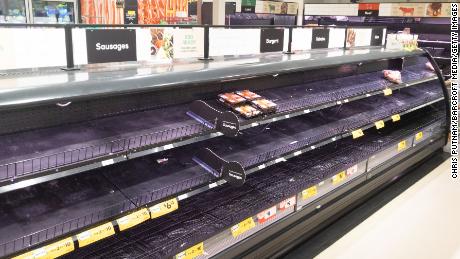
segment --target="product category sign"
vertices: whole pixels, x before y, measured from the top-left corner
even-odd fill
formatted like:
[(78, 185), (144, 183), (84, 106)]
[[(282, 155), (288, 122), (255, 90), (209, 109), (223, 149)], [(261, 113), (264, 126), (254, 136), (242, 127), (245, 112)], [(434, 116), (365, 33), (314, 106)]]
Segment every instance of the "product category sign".
[(241, 12), (244, 13), (255, 13), (256, 0), (242, 0), (241, 3)]
[(374, 28), (372, 29), (371, 38), (371, 46), (381, 46), (383, 42), (383, 36), (384, 38), (383, 32), (383, 28)]
[(329, 29), (313, 29), (312, 34), (312, 43), (311, 48), (313, 49), (324, 48), (328, 48), (329, 42)]
[(131, 61), (137, 61), (136, 50), (136, 34), (135, 30), (111, 29), (99, 29), (97, 30), (86, 30), (86, 37), (88, 61), (89, 64), (96, 63), (116, 62)]
[(282, 29), (262, 29), (261, 32), (260, 51), (261, 53), (266, 52), (274, 52), (281, 51), (283, 50), (284, 36), (284, 30)]

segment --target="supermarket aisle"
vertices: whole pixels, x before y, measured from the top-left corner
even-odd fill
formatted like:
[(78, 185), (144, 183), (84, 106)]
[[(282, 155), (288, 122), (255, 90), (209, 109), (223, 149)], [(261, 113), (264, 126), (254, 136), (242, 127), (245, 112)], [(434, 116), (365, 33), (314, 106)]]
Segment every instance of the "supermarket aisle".
[[(442, 157), (437, 155), (410, 174), (383, 192), (361, 206), (358, 210), (351, 213), (329, 227), (317, 237), (306, 242), (286, 256), (286, 258), (310, 258), (314, 256), (319, 259), (346, 258), (370, 258), (374, 259), (383, 258), (401, 259), (414, 258), (460, 258), (460, 180), (455, 181), (448, 175), (450, 164), (449, 159), (424, 176), (423, 171), (433, 165), (438, 164)], [(423, 178), (385, 205), (376, 211), (368, 214), (368, 218), (362, 215), (373, 208), (372, 202), (380, 203), (384, 200), (386, 195), (391, 196), (395, 189), (404, 189), (405, 181), (414, 182), (419, 174)]]

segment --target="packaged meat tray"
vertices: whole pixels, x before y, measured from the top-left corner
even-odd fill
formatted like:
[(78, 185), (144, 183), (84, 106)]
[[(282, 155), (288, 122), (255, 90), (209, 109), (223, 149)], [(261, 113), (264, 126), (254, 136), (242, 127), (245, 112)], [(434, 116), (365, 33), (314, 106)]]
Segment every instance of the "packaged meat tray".
[(254, 105), (265, 113), (271, 113), (276, 112), (277, 106), (275, 103), (269, 100), (265, 99), (261, 98), (263, 99), (252, 100), (253, 105)]
[(222, 94), (219, 94), (218, 96), (220, 101), (228, 105), (232, 106), (232, 107), (245, 102), (246, 100), (242, 97), (236, 94), (232, 93), (226, 93)]
[(261, 114), (261, 111), (250, 105), (242, 105), (234, 108), (234, 110), (244, 117), (247, 118), (252, 118), (257, 116)]
[(394, 70), (384, 70), (383, 72), (384, 78), (393, 83), (397, 83), (398, 84), (402, 83), (401, 75), (400, 71)]
[(235, 93), (243, 97), (247, 100), (254, 100), (258, 98), (261, 98), (261, 96), (255, 93), (248, 90), (244, 90), (242, 91), (238, 91)]

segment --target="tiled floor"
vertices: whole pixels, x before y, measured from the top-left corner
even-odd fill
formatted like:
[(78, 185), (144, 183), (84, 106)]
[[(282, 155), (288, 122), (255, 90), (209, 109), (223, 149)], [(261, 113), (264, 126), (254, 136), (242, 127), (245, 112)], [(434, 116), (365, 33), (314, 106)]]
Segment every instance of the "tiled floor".
[(460, 258), (460, 180), (450, 178), (450, 160), (447, 160), (434, 170), (361, 223), (319, 254), (316, 258), (320, 259), (339, 258), (370, 258), (374, 259), (383, 258), (401, 259), (414, 258)]

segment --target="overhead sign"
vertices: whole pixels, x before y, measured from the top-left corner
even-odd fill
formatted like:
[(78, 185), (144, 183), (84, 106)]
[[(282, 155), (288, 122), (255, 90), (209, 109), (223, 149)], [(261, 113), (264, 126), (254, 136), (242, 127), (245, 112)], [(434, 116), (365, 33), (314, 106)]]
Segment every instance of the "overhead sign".
[(311, 47), (312, 49), (323, 48), (328, 48), (329, 42), (329, 29), (313, 29), (312, 34), (312, 43)]
[(127, 24), (138, 24), (138, 4), (137, 0), (125, 0), (124, 13), (124, 23)]
[(368, 3), (366, 4), (359, 4), (358, 11), (358, 15), (361, 16), (373, 16), (377, 17), (379, 14), (380, 3)]
[(284, 36), (284, 30), (282, 29), (262, 29), (261, 32), (260, 51), (261, 53), (266, 52), (272, 52), (281, 51), (283, 50)]
[(118, 62), (129, 61), (137, 61), (136, 50), (136, 30), (120, 29), (98, 29), (94, 30), (90, 29), (86, 31), (86, 38), (88, 62), (89, 64), (94, 63)]
[(241, 12), (244, 13), (255, 13), (256, 0), (242, 0), (241, 3)]
[(255, 8), (257, 13), (262, 13), (279, 14), (283, 14), (296, 15), (297, 13), (298, 7), (298, 3), (281, 2), (273, 1), (257, 1), (256, 8)]

